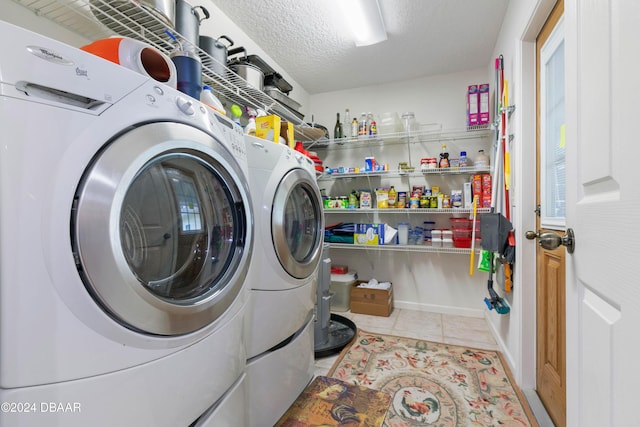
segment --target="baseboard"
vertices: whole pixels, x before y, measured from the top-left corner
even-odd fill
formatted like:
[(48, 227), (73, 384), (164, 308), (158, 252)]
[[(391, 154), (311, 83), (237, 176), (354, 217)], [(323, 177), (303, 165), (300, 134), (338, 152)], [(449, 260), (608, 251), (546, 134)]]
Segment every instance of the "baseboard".
[(516, 367), (515, 360), (498, 331), (495, 327), (495, 325), (488, 316), (488, 312), (485, 310), (483, 310), (483, 317), (485, 317), (490, 330), (496, 341), (499, 349), (502, 353), (504, 358), (508, 365), (513, 375), (513, 376), (517, 383), (521, 377), (520, 372)]
[(443, 314), (457, 315), (471, 317), (485, 317), (485, 310), (438, 305), (427, 304), (395, 300), (394, 303), (394, 307), (401, 309), (407, 309), (419, 311), (425, 311)]
[(555, 426), (534, 389), (526, 389), (522, 391), (540, 427), (555, 427)]

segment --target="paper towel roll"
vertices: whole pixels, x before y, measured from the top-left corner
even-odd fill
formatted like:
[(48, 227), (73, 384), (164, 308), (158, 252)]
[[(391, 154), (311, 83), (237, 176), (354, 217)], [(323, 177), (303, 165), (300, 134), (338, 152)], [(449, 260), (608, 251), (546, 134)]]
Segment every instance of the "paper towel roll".
[(100, 39), (80, 48), (83, 50), (96, 55), (146, 76), (175, 88), (177, 85), (177, 76), (176, 67), (169, 57), (165, 55), (157, 49), (147, 43), (130, 38), (124, 37), (109, 37), (111, 38)]

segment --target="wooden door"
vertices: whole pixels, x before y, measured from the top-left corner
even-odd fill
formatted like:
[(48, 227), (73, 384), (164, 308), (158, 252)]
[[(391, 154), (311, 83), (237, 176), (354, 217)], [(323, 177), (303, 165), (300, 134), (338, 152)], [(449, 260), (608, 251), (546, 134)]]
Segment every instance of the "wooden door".
[[(537, 199), (538, 212), (536, 227), (538, 233), (553, 233), (564, 234), (565, 222), (565, 201), (564, 122), (564, 39), (562, 18), (565, 4), (560, 0), (552, 11), (536, 40), (537, 130)], [(565, 247), (548, 250), (538, 244), (536, 259), (536, 391), (556, 427), (564, 427), (566, 422), (565, 291)]]
[(567, 225), (575, 230), (575, 252), (567, 257), (567, 424), (572, 427), (640, 426), (637, 392), (640, 379), (638, 356), (640, 349), (640, 279), (638, 274), (640, 263), (640, 146), (636, 127), (640, 86), (638, 79), (640, 75), (640, 2), (633, 0), (565, 0), (567, 148)]

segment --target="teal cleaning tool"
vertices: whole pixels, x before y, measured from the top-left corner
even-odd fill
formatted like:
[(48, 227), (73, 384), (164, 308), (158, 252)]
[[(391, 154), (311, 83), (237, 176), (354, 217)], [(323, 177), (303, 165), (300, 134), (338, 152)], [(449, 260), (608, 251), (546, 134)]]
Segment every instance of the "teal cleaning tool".
[(489, 298), (484, 298), (484, 301), (487, 306), (489, 310), (495, 309), (497, 313), (502, 314), (507, 314), (510, 312), (510, 308), (506, 301), (497, 294), (493, 288), (493, 269), (494, 263), (493, 256), (493, 252), (491, 252), (490, 255), (489, 279), (488, 280), (487, 286), (489, 294)]
[(510, 308), (506, 302), (503, 298), (499, 297), (493, 288), (489, 288), (490, 298), (484, 298), (484, 301), (487, 306), (489, 310), (495, 309), (498, 314), (507, 314), (510, 312)]
[(483, 250), (489, 252), (488, 266), (489, 276), (487, 287), (489, 292), (489, 297), (484, 299), (485, 303), (490, 310), (494, 309), (500, 314), (507, 314), (510, 310), (509, 306), (504, 299), (499, 296), (493, 288), (494, 260), (494, 253), (503, 254), (505, 246), (509, 244), (507, 240), (509, 232), (513, 229), (511, 222), (499, 213), (490, 213), (486, 214), (481, 214), (481, 219), (480, 223), (482, 239), (481, 243)]

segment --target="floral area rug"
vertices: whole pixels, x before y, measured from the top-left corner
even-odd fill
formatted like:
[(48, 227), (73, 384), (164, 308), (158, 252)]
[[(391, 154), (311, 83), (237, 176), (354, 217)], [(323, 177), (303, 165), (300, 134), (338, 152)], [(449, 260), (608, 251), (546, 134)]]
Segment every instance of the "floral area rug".
[(499, 352), (469, 348), (420, 340), (369, 333), (359, 330), (351, 346), (345, 349), (330, 371), (328, 375), (344, 381), (382, 391), (391, 395), (391, 401), (383, 427), (425, 426), (446, 427), (534, 427), (538, 426), (524, 398), (512, 379), (507, 367), (503, 362)]

